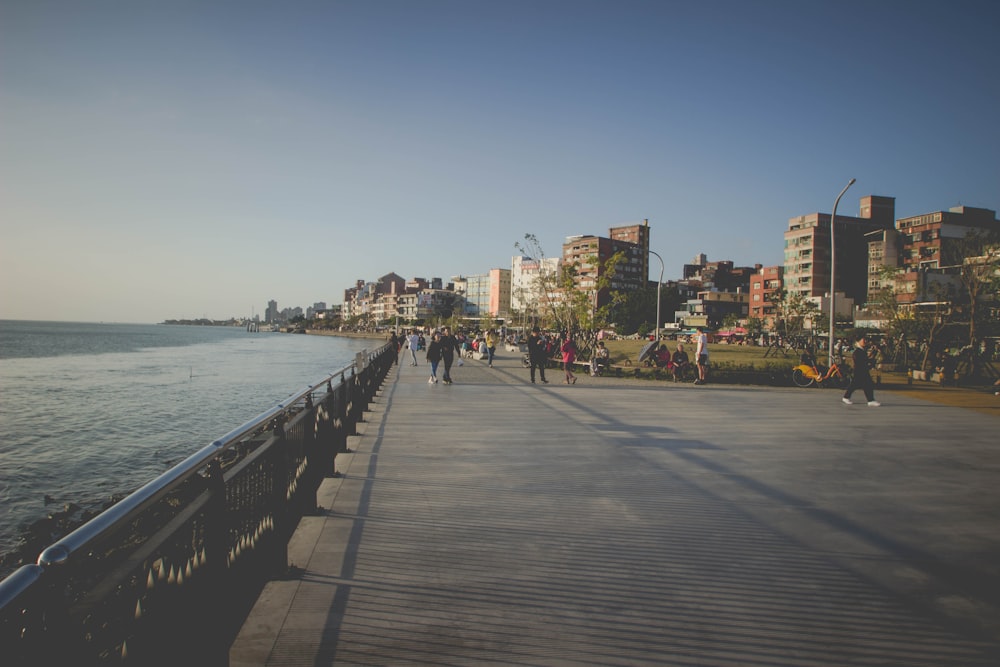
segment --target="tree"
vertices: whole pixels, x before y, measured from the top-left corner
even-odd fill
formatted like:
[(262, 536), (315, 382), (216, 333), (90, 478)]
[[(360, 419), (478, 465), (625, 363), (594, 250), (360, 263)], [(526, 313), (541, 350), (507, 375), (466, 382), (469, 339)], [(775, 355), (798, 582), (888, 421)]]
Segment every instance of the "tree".
[(529, 294), (520, 293), (521, 298), (528, 297), (524, 300), (530, 304), (526, 309), (533, 315), (536, 324), (540, 324), (539, 320), (551, 322), (557, 321), (556, 305), (555, 301), (560, 282), (560, 271), (552, 272), (545, 270), (545, 262), (546, 256), (535, 235), (529, 233), (524, 235), (524, 243), (519, 242), (515, 243), (515, 248), (524, 255), (539, 261), (541, 269), (529, 286)]
[(762, 318), (752, 316), (747, 318), (745, 326), (749, 335), (758, 336), (765, 330), (765, 320)]
[[(658, 290), (655, 286), (649, 286), (637, 290), (621, 291), (612, 292), (612, 299), (606, 317), (608, 321), (614, 323), (618, 332), (627, 334), (638, 333), (643, 334), (639, 326), (646, 324), (646, 332), (654, 328), (654, 321), (657, 311), (656, 299)], [(660, 297), (660, 314), (672, 314), (680, 308), (680, 294), (675, 285), (659, 289)]]
[(815, 322), (820, 312), (818, 308), (814, 303), (807, 300), (801, 293), (779, 290), (773, 295), (772, 300), (776, 308), (779, 317), (778, 328), (780, 332), (788, 338), (794, 338), (801, 335), (807, 319)]
[[(593, 289), (579, 289), (577, 280), (582, 265), (578, 262), (568, 263), (561, 262), (556, 272), (540, 271), (535, 279), (534, 296), (548, 325), (557, 329), (576, 332), (590, 332), (606, 324), (610, 308), (606, 306), (598, 308), (596, 304), (599, 292), (607, 289), (613, 280), (618, 263), (624, 260), (624, 253), (618, 252), (603, 262), (596, 255), (584, 258), (595, 274)], [(514, 247), (522, 253), (540, 261), (545, 259), (545, 254), (534, 234), (525, 234), (525, 244), (516, 243)]]
[[(979, 327), (983, 322), (985, 309), (980, 308), (987, 295), (995, 300), (1000, 287), (1000, 232), (974, 229), (969, 231), (964, 239), (954, 245), (954, 250), (961, 265), (959, 276), (968, 301), (968, 343), (973, 351), (978, 348), (978, 335)], [(972, 374), (978, 375), (980, 368), (980, 360), (977, 354), (972, 354)]]

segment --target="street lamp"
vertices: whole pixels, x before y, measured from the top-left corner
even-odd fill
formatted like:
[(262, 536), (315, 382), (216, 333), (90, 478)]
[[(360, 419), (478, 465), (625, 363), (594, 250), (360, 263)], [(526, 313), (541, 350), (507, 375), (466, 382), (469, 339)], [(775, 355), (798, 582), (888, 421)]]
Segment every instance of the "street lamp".
[(659, 254), (652, 250), (648, 250), (649, 253), (657, 257), (661, 265), (661, 269), (658, 283), (657, 292), (656, 322), (655, 329), (655, 336), (654, 341), (659, 344), (659, 332), (661, 300), (660, 296), (663, 279), (664, 265), (662, 258)]
[(835, 232), (834, 234), (836, 212), (840, 200), (844, 193), (857, 181), (852, 177), (848, 183), (836, 198), (831, 217), (830, 226), (830, 232), (831, 252), (830, 261), (831, 265), (830, 272), (830, 308), (828, 342), (828, 367), (832, 367), (834, 362), (833, 357), (833, 343), (835, 320)]

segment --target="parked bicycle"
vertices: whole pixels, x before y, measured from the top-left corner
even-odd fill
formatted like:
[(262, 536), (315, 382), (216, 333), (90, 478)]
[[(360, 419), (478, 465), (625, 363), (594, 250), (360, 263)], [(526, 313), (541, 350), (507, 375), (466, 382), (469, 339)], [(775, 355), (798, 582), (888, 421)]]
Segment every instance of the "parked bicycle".
[(821, 369), (814, 361), (803, 359), (801, 363), (792, 369), (792, 380), (795, 385), (801, 387), (807, 387), (815, 385), (819, 387), (830, 385), (841, 388), (846, 388), (850, 381), (851, 372), (848, 366), (842, 361), (838, 363), (836, 362), (826, 369)]

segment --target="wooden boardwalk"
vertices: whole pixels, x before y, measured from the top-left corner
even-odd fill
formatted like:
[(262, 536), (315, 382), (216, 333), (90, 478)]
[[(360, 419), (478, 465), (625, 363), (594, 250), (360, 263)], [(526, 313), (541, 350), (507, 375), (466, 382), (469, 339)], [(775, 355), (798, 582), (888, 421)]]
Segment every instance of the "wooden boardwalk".
[(427, 365), (394, 367), (349, 454), (337, 458), (340, 477), (326, 480), (320, 492), (321, 515), (304, 518), (290, 546), (291, 573), (268, 584), (230, 651), (230, 667), (322, 665), (676, 665), (680, 666), (815, 665), (997, 666), (1000, 655), (1000, 418), (961, 408), (940, 406), (909, 395), (881, 392), (882, 407), (844, 406), (837, 391), (738, 387), (581, 377), (575, 386), (560, 385), (561, 371), (548, 371), (549, 385), (531, 385), (517, 355), (506, 353), (491, 370), (477, 360), (454, 369), (455, 385), (427, 384)]

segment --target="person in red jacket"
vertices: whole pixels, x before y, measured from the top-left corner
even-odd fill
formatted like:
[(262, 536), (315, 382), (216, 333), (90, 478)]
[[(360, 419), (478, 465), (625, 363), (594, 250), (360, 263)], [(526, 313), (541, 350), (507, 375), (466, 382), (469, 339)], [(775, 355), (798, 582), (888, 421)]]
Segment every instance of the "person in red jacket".
[(575, 384), (577, 378), (573, 373), (573, 365), (576, 359), (577, 349), (571, 333), (568, 332), (563, 335), (563, 341), (560, 347), (565, 373), (565, 384)]

